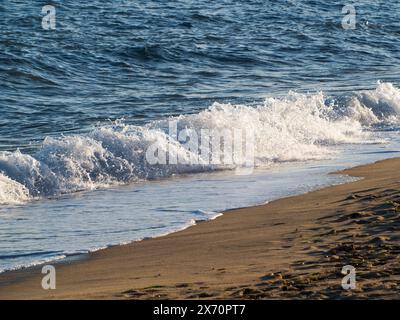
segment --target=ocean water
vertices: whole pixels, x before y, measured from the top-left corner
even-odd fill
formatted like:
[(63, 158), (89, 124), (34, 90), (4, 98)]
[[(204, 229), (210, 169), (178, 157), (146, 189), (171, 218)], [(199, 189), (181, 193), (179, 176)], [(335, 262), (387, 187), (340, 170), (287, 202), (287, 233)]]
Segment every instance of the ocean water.
[[(114, 1), (110, 2), (52, 1), (55, 11), (55, 29), (45, 30), (42, 25), (44, 0), (33, 2), (3, 0), (0, 4), (0, 271), (51, 260), (108, 246), (165, 234), (192, 225), (198, 220), (212, 219), (225, 209), (252, 205), (346, 181), (348, 177), (326, 175), (330, 171), (397, 155), (400, 150), (400, 74), (399, 70), (400, 2), (358, 1), (355, 6), (355, 29), (343, 28), (343, 3), (339, 1), (217, 1)], [(240, 175), (241, 163), (209, 163), (200, 151), (171, 133), (170, 124), (175, 124), (177, 131), (226, 130), (251, 131), (253, 135), (252, 170)], [(147, 151), (155, 144), (185, 162), (154, 164), (148, 162)]]

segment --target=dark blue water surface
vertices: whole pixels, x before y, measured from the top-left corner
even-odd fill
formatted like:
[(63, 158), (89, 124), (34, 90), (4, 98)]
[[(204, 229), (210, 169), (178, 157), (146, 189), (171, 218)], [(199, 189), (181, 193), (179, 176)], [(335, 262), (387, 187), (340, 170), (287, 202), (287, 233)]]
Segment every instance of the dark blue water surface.
[(121, 1), (51, 1), (56, 8), (56, 30), (42, 30), (42, 9), (47, 1), (28, 1), (2, 0), (0, 4), (0, 150), (14, 150), (18, 147), (28, 152), (46, 136), (58, 136), (62, 133), (86, 130), (96, 124), (123, 118), (129, 123), (141, 123), (171, 115), (194, 112), (209, 106), (213, 102), (254, 102), (267, 95), (285, 94), (289, 90), (310, 91), (323, 90), (327, 92), (338, 93), (374, 87), (377, 80), (399, 83), (400, 31), (400, 1), (356, 1), (356, 30), (344, 30), (341, 26), (343, 1), (225, 1)]

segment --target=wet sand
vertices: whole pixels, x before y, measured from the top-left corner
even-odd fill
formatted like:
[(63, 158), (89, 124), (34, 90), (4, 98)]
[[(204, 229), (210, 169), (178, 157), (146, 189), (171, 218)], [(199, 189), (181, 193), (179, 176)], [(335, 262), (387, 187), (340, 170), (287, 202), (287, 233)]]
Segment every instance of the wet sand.
[[(42, 290), (41, 285), (41, 268), (37, 267), (0, 274), (0, 299), (189, 299), (274, 299), (278, 298), (289, 299), (387, 299), (400, 298), (400, 159), (390, 159), (369, 165), (358, 167), (341, 172), (364, 178), (358, 181), (324, 189), (299, 196), (285, 198), (260, 206), (229, 211), (216, 220), (201, 223), (188, 229), (162, 237), (110, 248), (93, 253), (78, 261), (70, 261), (56, 264), (57, 276), (57, 290)], [(342, 288), (342, 268), (345, 264), (356, 267), (356, 289), (348, 291)]]

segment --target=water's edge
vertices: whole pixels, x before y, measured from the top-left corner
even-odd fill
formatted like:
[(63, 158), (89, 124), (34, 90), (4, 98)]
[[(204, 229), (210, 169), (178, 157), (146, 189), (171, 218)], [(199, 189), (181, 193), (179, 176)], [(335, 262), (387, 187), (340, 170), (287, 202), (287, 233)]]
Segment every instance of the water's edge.
[[(288, 195), (276, 198), (269, 201), (242, 207), (231, 208), (220, 212), (215, 213), (215, 215), (208, 219), (204, 220), (193, 220), (189, 221), (183, 226), (174, 230), (151, 237), (145, 237), (141, 239), (126, 241), (97, 248), (86, 252), (70, 254), (58, 257), (51, 258), (46, 261), (42, 261), (24, 266), (17, 266), (17, 267), (0, 271), (0, 277), (15, 272), (24, 272), (40, 270), (44, 266), (49, 264), (54, 265), (65, 265), (90, 259), (92, 255), (98, 252), (108, 250), (117, 247), (136, 244), (146, 240), (160, 238), (183, 231), (196, 226), (202, 222), (210, 222), (219, 218), (236, 210), (250, 208), (267, 205), (272, 202), (288, 198), (301, 196), (324, 189), (358, 181), (363, 179), (363, 177), (357, 177), (340, 173), (342, 170), (355, 168), (360, 165), (355, 165), (357, 166), (342, 169), (332, 172), (327, 173), (326, 175), (335, 175), (343, 179), (339, 182), (329, 184), (321, 186), (316, 186), (310, 190), (305, 192), (299, 190), (293, 193), (289, 193)], [(372, 162), (361, 165), (367, 165), (372, 164), (375, 162)], [(383, 159), (388, 161), (391, 157)]]

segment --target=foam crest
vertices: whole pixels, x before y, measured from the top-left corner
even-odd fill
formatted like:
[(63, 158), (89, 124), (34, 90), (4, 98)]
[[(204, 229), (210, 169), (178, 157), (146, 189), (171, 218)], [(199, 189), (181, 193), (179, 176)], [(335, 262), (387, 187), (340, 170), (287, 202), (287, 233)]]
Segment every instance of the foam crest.
[(17, 204), (24, 202), (29, 200), (29, 191), (22, 185), (16, 182), (1, 174), (0, 175), (0, 203)]
[[(0, 153), (0, 203), (14, 203), (36, 197), (47, 197), (84, 190), (90, 190), (117, 184), (131, 183), (140, 180), (156, 179), (177, 174), (232, 169), (238, 164), (213, 163), (197, 149), (189, 148), (187, 142), (179, 138), (179, 133), (183, 130), (199, 134), (201, 130), (217, 131), (222, 132), (231, 130), (251, 131), (254, 135), (254, 165), (259, 166), (267, 166), (273, 163), (325, 159), (334, 156), (337, 151), (334, 146), (345, 144), (353, 144), (377, 142), (369, 128), (377, 123), (381, 124), (398, 119), (400, 108), (400, 90), (389, 83), (378, 83), (376, 90), (358, 92), (340, 104), (337, 100), (325, 97), (322, 93), (308, 95), (291, 92), (284, 98), (268, 98), (258, 106), (238, 105), (215, 103), (207, 109), (196, 114), (185, 115), (152, 122), (142, 126), (127, 125), (120, 122), (110, 126), (96, 128), (86, 134), (46, 138), (37, 152), (30, 155), (17, 151)], [(157, 152), (166, 152), (168, 159), (180, 159), (175, 163), (150, 163), (147, 158), (149, 149), (157, 145)], [(175, 125), (175, 132), (171, 132), (171, 122)]]
[(355, 98), (352, 101), (351, 107), (354, 108), (355, 114), (358, 114), (360, 120), (364, 124), (389, 123), (398, 123), (400, 119), (400, 90), (390, 83), (384, 83), (378, 82), (376, 90), (363, 91), (357, 94)]

